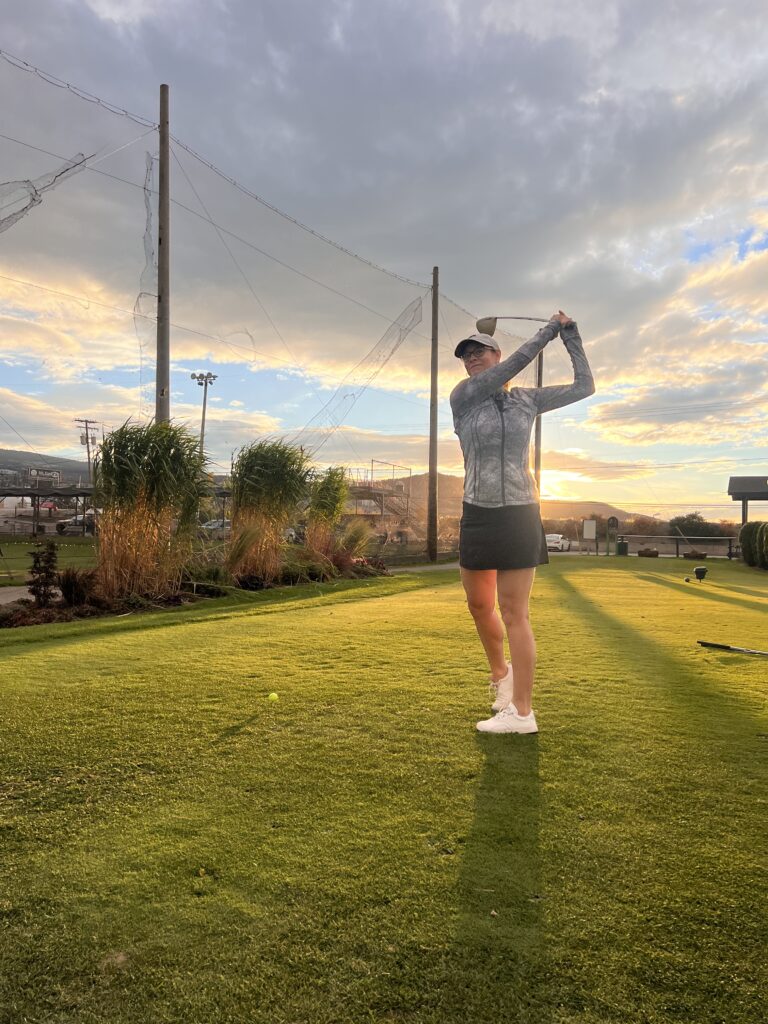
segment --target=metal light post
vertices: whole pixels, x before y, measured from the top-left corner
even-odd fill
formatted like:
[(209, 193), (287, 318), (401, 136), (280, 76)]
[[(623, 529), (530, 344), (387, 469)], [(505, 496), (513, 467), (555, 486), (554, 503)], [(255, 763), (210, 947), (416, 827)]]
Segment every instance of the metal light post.
[(208, 387), (217, 379), (217, 375), (208, 372), (204, 374), (191, 373), (191, 379), (197, 381), (198, 385), (204, 388), (204, 393), (201, 424), (200, 439), (200, 453), (204, 455), (204, 446), (205, 424), (207, 401), (207, 393)]

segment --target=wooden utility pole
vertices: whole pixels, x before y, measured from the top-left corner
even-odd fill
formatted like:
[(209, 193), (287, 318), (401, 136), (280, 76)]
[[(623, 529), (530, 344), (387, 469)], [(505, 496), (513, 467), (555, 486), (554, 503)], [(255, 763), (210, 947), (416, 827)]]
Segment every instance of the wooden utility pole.
[[(540, 493), (541, 461), (541, 415), (537, 415), (535, 422), (534, 453), (534, 473), (537, 489)], [(537, 356), (536, 365), (536, 387), (540, 389), (543, 385), (543, 374), (544, 354), (542, 350)]]
[(432, 315), (430, 417), (428, 497), (427, 514), (427, 556), (429, 561), (433, 563), (437, 561), (438, 484), (437, 473), (438, 460), (437, 449), (438, 344), (438, 284), (439, 272), (438, 267), (434, 267), (432, 279)]
[(158, 290), (157, 323), (156, 390), (156, 402), (155, 419), (157, 423), (169, 421), (170, 417), (170, 208), (170, 145), (169, 122), (169, 86), (164, 84), (160, 88), (158, 244)]
[(95, 444), (96, 438), (95, 434), (91, 434), (91, 428), (97, 424), (97, 422), (86, 418), (76, 419), (75, 423), (82, 428), (81, 433), (81, 444), (86, 446), (88, 469), (88, 483), (92, 483), (91, 443)]

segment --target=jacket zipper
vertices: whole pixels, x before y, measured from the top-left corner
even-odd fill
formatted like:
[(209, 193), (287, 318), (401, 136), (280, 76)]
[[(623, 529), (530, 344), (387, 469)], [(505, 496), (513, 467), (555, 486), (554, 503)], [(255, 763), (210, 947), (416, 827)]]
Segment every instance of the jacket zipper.
[(505, 505), (505, 424), (502, 406), (503, 400), (503, 396), (498, 399), (494, 399), (497, 408), (500, 416), (501, 424), (501, 499), (502, 505)]

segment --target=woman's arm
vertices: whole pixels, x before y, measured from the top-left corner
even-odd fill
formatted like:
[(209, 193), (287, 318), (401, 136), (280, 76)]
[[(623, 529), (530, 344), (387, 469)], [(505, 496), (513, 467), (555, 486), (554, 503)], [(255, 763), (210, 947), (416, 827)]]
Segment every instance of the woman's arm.
[(506, 359), (494, 366), (460, 382), (451, 393), (450, 400), (454, 418), (460, 416), (470, 408), (494, 393), (532, 361), (550, 340), (556, 337), (562, 326), (558, 319), (554, 318), (545, 326), (538, 333)]
[(574, 403), (593, 394), (595, 390), (594, 379), (583, 346), (576, 323), (572, 321), (562, 328), (561, 336), (572, 363), (574, 371), (574, 382), (568, 385), (557, 385), (525, 390), (534, 400), (538, 413), (542, 413)]

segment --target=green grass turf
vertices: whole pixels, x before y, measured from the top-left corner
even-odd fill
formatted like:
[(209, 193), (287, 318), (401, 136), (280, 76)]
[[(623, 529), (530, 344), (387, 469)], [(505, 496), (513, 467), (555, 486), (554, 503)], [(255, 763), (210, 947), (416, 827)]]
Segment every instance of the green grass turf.
[[(27, 581), (31, 564), (31, 557), (29, 553), (34, 547), (35, 543), (32, 537), (24, 540), (0, 541), (0, 585), (22, 585)], [(58, 551), (58, 568), (62, 569), (70, 566), (78, 568), (92, 568), (95, 564), (95, 552), (93, 538), (61, 537), (47, 535), (40, 538), (41, 542), (52, 539), (56, 542)]]
[(563, 557), (539, 571), (531, 609), (539, 644), (538, 737), (482, 737), (473, 723), (487, 712), (486, 673), (455, 571), (442, 571), (217, 601), (180, 611), (10, 631), (0, 634), (2, 701), (0, 1020), (12, 1022), (310, 1024), (524, 1022), (528, 1024), (751, 1024), (765, 1020), (760, 998), (765, 854), (766, 659), (704, 651), (697, 638), (765, 648), (768, 576), (739, 565), (712, 563), (706, 583), (684, 584), (682, 562)]

